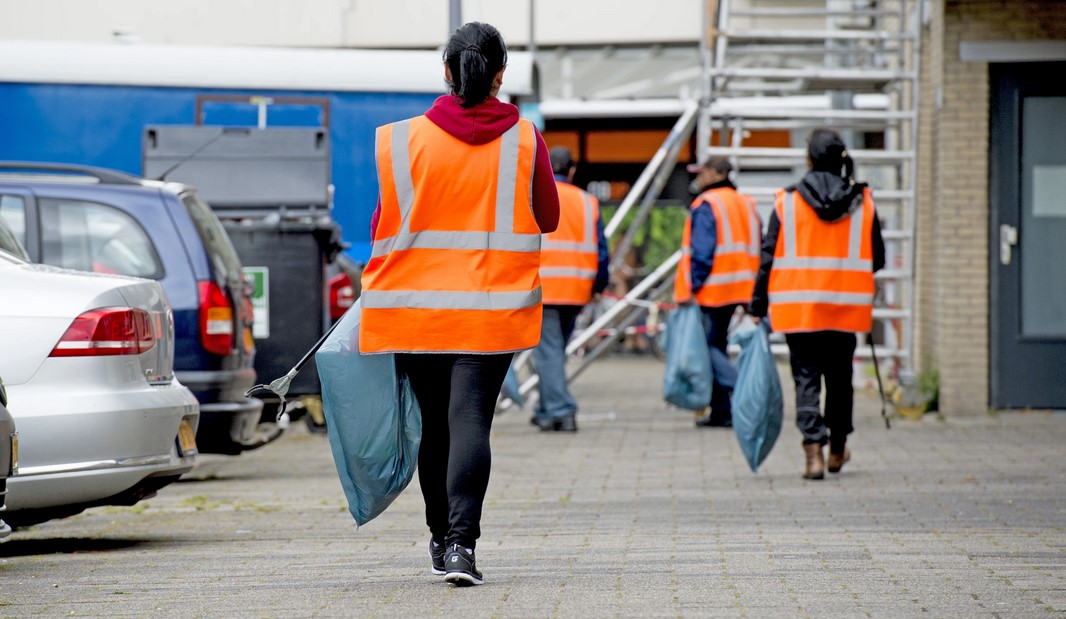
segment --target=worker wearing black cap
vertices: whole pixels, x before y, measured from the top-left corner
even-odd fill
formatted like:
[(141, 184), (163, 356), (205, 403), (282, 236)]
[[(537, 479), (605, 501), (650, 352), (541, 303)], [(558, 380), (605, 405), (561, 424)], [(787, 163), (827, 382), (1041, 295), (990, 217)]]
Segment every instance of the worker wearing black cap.
[(688, 171), (696, 175), (693, 183), (699, 194), (691, 204), (682, 239), (682, 256), (675, 281), (675, 300), (680, 303), (696, 303), (701, 307), (713, 371), (712, 395), (708, 408), (695, 420), (698, 427), (728, 427), (732, 426), (731, 395), (736, 379), (736, 371), (729, 361), (726, 351), (729, 324), (737, 309), (750, 303), (759, 261), (761, 227), (753, 198), (738, 192), (729, 178), (732, 166), (726, 158), (713, 157), (702, 163), (689, 166)]

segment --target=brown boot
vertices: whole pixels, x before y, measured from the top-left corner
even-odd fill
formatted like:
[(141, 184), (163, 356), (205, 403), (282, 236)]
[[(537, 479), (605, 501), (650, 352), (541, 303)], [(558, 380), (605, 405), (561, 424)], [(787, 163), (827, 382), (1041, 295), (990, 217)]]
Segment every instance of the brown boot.
[(824, 478), (825, 462), (823, 452), (823, 446), (817, 443), (803, 445), (806, 457), (806, 467), (802, 478), (812, 480), (820, 480)]
[(845, 463), (850, 460), (850, 450), (845, 447), (841, 453), (834, 453), (831, 449), (828, 457), (827, 466), (828, 472), (833, 473), (839, 473)]

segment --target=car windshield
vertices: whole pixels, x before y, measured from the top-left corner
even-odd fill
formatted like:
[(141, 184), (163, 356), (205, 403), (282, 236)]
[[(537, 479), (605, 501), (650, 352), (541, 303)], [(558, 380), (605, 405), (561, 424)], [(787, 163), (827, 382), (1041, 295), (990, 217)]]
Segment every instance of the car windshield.
[(226, 281), (232, 277), (241, 275), (241, 264), (237, 254), (221, 223), (208, 205), (192, 193), (183, 193), (181, 198), (202, 237), (209, 256), (218, 273), (217, 277), (221, 281)]

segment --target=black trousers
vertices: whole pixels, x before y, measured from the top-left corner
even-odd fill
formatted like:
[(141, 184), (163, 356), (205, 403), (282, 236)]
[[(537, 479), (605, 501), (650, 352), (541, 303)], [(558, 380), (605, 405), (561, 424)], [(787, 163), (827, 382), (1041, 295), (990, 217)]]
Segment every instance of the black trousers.
[(421, 410), (423, 435), (418, 456), (419, 480), (426, 506), (426, 521), (434, 540), (442, 544), (458, 543), (473, 550), (480, 535), (480, 522), (491, 466), (489, 436), (496, 402), (513, 353), (477, 355), (449, 354), (397, 354), (398, 368), (408, 376)]
[[(738, 305), (733, 304), (719, 307), (701, 307), (704, 317), (704, 324), (707, 335), (708, 349), (717, 349), (721, 354), (720, 359), (728, 359), (727, 349), (729, 325)], [(711, 418), (724, 420), (731, 419), (731, 396), (735, 383), (735, 379), (724, 383), (720, 380), (725, 372), (719, 371), (723, 368), (716, 367), (712, 388), (712, 394), (709, 404), (711, 408)]]
[[(831, 331), (820, 331), (805, 333), (789, 333), (785, 336), (790, 352), (790, 362), (796, 390), (796, 423), (802, 434), (804, 444), (830, 444), (831, 450), (838, 452), (842, 451), (847, 435), (853, 431), (853, 359), (856, 346), (856, 337), (854, 333)], [(821, 382), (824, 377), (826, 394), (824, 416), (820, 404)]]

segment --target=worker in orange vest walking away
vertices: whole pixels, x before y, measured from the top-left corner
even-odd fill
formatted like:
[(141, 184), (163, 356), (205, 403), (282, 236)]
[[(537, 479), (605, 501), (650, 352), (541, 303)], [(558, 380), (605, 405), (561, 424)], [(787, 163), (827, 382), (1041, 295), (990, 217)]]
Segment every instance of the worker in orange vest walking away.
[(507, 49), (497, 29), (474, 21), (454, 31), (444, 50), (444, 76), (452, 92), (438, 98), (425, 114), (378, 128), (376, 150), (380, 203), (372, 223), (373, 248), (362, 278), (362, 316), (359, 339), (361, 354), (396, 353), (397, 369), (408, 377), (421, 410), (423, 431), (418, 457), (418, 471), (430, 534), (431, 572), (456, 585), (483, 584), (474, 553), (491, 465), (489, 436), (496, 400), (515, 351), (535, 347), (540, 338), (541, 307), (540, 254), (542, 233), (554, 231), (558, 220), (558, 199), (544, 140), (531, 122), (519, 118), (517, 107), (497, 100), (507, 62)]
[(689, 166), (688, 171), (697, 175), (693, 182), (700, 193), (690, 206), (690, 215), (686, 220), (682, 238), (682, 254), (675, 279), (675, 300), (679, 303), (696, 303), (701, 307), (713, 371), (712, 393), (709, 405), (696, 420), (696, 427), (728, 427), (732, 425), (731, 396), (736, 380), (736, 371), (729, 361), (726, 350), (729, 324), (737, 309), (745, 307), (750, 303), (759, 262), (761, 227), (753, 198), (738, 192), (729, 178), (732, 166), (726, 158), (712, 157), (703, 163)]
[(565, 349), (574, 329), (576, 318), (584, 306), (605, 289), (608, 283), (608, 250), (597, 198), (572, 184), (576, 169), (571, 151), (564, 147), (553, 147), (549, 154), (558, 190), (560, 211), (559, 224), (556, 230), (543, 236), (540, 273), (543, 292), (543, 317), (540, 342), (532, 355), (539, 378), (539, 397), (532, 422), (543, 431), (576, 432), (577, 403), (569, 389), (565, 372)]
[[(762, 248), (761, 263), (751, 309), (752, 317), (769, 316), (771, 328), (786, 335), (796, 393), (796, 423), (801, 432), (806, 463), (803, 478), (815, 480), (823, 479), (825, 469), (837, 474), (851, 457), (845, 441), (853, 429), (853, 362), (857, 334), (871, 332), (872, 312), (875, 289), (874, 274), (885, 265), (885, 248), (869, 187), (853, 180), (853, 162), (840, 135), (829, 129), (818, 129), (811, 133), (808, 144), (808, 172), (798, 183), (778, 192)], [(826, 392), (824, 416), (820, 404), (821, 382), (824, 377)], [(829, 444), (828, 464), (824, 454), (824, 445)]]

